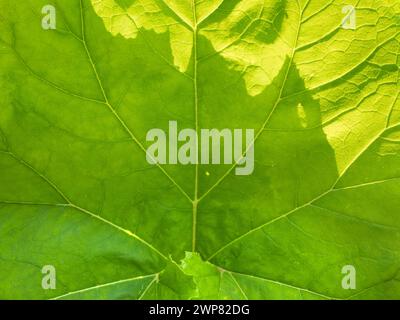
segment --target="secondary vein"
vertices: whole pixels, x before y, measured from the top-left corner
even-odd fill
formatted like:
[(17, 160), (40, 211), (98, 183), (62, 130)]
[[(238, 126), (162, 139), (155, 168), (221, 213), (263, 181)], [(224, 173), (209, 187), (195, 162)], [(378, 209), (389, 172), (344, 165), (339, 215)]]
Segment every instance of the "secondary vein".
[[(82, 0), (80, 0), (81, 19), (82, 37), (82, 42), (93, 71), (95, 75), (100, 89), (104, 98), (104, 102), (114, 116), (122, 126), (127, 133), (130, 137), (143, 152), (147, 154), (147, 150), (133, 133), (125, 122), (115, 109), (110, 102), (106, 93), (101, 79), (87, 44), (85, 33), (84, 13)], [(191, 197), (184, 190), (168, 173), (161, 165), (154, 161), (156, 165), (162, 172), (187, 199), (192, 202)]]

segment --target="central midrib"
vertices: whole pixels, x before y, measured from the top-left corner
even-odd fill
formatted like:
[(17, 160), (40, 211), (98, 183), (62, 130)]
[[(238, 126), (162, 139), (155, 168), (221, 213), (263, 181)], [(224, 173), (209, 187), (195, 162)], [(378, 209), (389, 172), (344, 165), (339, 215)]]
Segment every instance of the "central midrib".
[[(198, 137), (199, 126), (198, 115), (198, 88), (197, 79), (198, 75), (197, 42), (198, 31), (197, 30), (197, 20), (196, 5), (195, 0), (192, 0), (193, 22), (193, 64), (194, 62), (193, 70), (193, 79), (194, 101), (195, 124), (196, 136)], [(196, 252), (197, 223), (198, 196), (198, 188), (199, 166), (198, 161), (196, 161), (195, 170), (194, 193), (194, 199), (192, 203), (192, 252)], [(196, 140), (196, 149), (198, 153), (198, 140)], [(198, 157), (198, 154), (195, 156)]]

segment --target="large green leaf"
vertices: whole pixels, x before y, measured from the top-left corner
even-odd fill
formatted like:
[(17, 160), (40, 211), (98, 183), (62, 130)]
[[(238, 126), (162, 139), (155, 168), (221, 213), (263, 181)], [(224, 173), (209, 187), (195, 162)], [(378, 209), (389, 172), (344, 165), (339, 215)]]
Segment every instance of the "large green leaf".
[[(70, 298), (75, 299), (193, 299), (343, 299), (400, 298), (400, 101), (399, 96), (400, 10), (398, 0), (53, 0), (57, 15), (57, 29), (43, 31), (41, 10), (48, 0), (0, 1), (0, 299)], [(150, 165), (146, 160), (146, 133), (153, 128), (167, 129), (169, 121), (178, 121), (179, 128), (255, 129), (255, 172), (248, 176), (237, 176), (232, 165)], [(348, 264), (356, 267), (356, 290), (342, 289), (342, 268)], [(56, 290), (42, 289), (42, 267), (49, 265), (56, 267)], [(342, 28), (344, 6), (351, 4), (356, 7), (356, 30)]]

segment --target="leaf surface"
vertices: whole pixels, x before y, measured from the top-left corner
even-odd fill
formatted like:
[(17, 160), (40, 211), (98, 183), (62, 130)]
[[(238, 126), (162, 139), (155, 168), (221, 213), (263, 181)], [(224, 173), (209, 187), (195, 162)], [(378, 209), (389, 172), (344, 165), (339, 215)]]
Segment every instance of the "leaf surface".
[[(56, 0), (57, 30), (43, 30), (41, 10), (46, 0), (0, 1), (0, 298), (7, 299), (346, 299), (400, 299), (400, 179), (400, 98), (399, 66), (400, 38), (398, 1), (284, 0)], [(255, 172), (248, 176), (235, 176), (235, 165), (150, 165), (146, 160), (146, 133), (153, 128), (167, 129), (169, 120), (177, 121), (179, 128), (255, 129)], [(53, 265), (57, 271), (57, 289), (45, 291), (41, 285), (44, 265)], [(357, 289), (342, 289), (342, 267), (351, 264), (357, 269)], [(355, 30), (342, 29), (343, 7), (349, 4), (356, 6), (357, 26)]]

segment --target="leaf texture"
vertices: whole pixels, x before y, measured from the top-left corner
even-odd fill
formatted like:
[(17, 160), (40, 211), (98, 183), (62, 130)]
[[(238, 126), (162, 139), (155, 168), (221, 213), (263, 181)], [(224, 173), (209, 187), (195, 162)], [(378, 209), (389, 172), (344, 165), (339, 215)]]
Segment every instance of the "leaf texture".
[[(53, 0), (57, 15), (57, 29), (43, 31), (41, 10), (47, 0), (0, 1), (0, 299), (400, 299), (400, 101), (399, 96), (400, 6), (397, 0), (115, 0)], [(146, 160), (146, 133), (153, 128), (167, 129), (170, 120), (178, 121), (179, 128), (255, 129), (255, 172), (248, 176), (235, 176), (235, 165), (150, 165)], [(53, 265), (57, 271), (57, 289), (45, 291), (41, 285), (44, 265)], [(357, 271), (357, 289), (342, 289), (342, 266), (353, 265)], [(350, 4), (356, 8), (357, 24), (355, 31), (342, 28), (343, 7)]]

